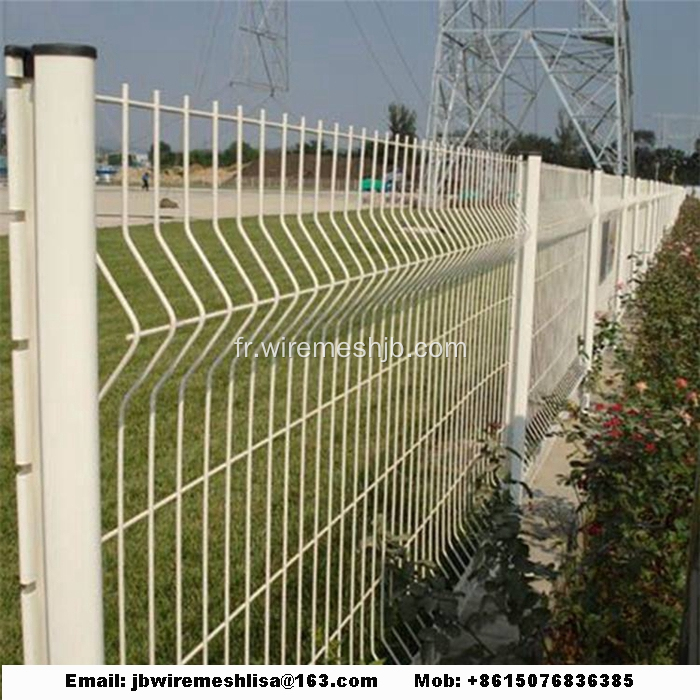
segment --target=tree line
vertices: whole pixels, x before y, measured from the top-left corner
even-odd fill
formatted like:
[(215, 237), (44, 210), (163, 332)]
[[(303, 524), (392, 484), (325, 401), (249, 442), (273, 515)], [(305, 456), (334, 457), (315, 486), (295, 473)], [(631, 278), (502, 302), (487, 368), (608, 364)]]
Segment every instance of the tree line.
[[(655, 132), (649, 130), (636, 130), (634, 134), (635, 160), (635, 175), (642, 178), (689, 185), (700, 184), (700, 138), (696, 139), (694, 152), (690, 154), (672, 147), (657, 147)], [(593, 169), (593, 161), (585, 148), (573, 123), (564, 112), (560, 112), (554, 135), (546, 136), (533, 133), (521, 133), (510, 139), (507, 152), (513, 155), (539, 153), (545, 162), (576, 168)], [(412, 140), (417, 137), (417, 114), (405, 104), (391, 103), (388, 108), (387, 124), (391, 142), (398, 136), (402, 144), (405, 138)], [(293, 145), (286, 152), (293, 154), (316, 154), (319, 150), (324, 157), (334, 152), (325, 140), (312, 139)], [(183, 153), (175, 150), (166, 141), (160, 141), (160, 163), (163, 168), (183, 166)], [(212, 149), (201, 148), (190, 150), (189, 163), (211, 168), (213, 161)], [(236, 164), (238, 156), (238, 147), (235, 141), (219, 154), (218, 162), (220, 167), (230, 167)], [(257, 160), (260, 150), (245, 141), (241, 143), (242, 161), (246, 163)], [(367, 139), (365, 146), (365, 156), (371, 158), (376, 150), (379, 157), (384, 153), (383, 138), (376, 147), (372, 139)], [(107, 158), (110, 165), (121, 165), (121, 154), (112, 154)], [(359, 157), (361, 150), (358, 144), (352, 150), (353, 156)], [(150, 147), (148, 155), (149, 163), (153, 163), (154, 148)], [(338, 148), (338, 156), (343, 157), (347, 155), (347, 149)], [(279, 152), (278, 148), (268, 152)]]
[[(685, 185), (700, 185), (700, 137), (695, 142), (693, 152), (689, 154), (679, 149), (667, 146), (658, 148), (655, 132), (651, 130), (635, 130), (634, 136), (635, 177)], [(571, 167), (589, 169), (593, 168), (593, 161), (585, 149), (571, 120), (560, 113), (554, 138), (528, 133), (515, 136), (507, 150), (512, 154), (540, 153), (545, 162)]]
[[(416, 112), (403, 105), (392, 103), (389, 107), (389, 129), (392, 139), (398, 136), (402, 139), (405, 137), (416, 138)], [(321, 155), (331, 155), (334, 151), (322, 137), (319, 145), (318, 139), (312, 138), (302, 143), (297, 143), (286, 149), (289, 154), (299, 154), (303, 149), (304, 154), (316, 154), (320, 147)], [(182, 152), (174, 150), (170, 144), (161, 140), (159, 150), (161, 168), (182, 167), (184, 160)], [(189, 150), (189, 163), (211, 168), (213, 161), (213, 150), (204, 148)], [(219, 153), (218, 164), (222, 167), (229, 167), (236, 164), (238, 156), (237, 142), (234, 141), (224, 150)], [(246, 163), (256, 160), (259, 155), (259, 150), (244, 140), (241, 145), (242, 162)], [(121, 166), (122, 156), (119, 152), (107, 155), (108, 165)], [(364, 153), (370, 156), (373, 152), (373, 142), (368, 138)], [(154, 149), (152, 145), (148, 152), (148, 162), (152, 165), (154, 161)], [(352, 150), (353, 156), (359, 156), (362, 150), (356, 145)], [(337, 152), (340, 157), (347, 156), (347, 149), (339, 148)], [(128, 161), (130, 166), (137, 165), (131, 154)], [(269, 152), (279, 152), (279, 149), (269, 149)]]

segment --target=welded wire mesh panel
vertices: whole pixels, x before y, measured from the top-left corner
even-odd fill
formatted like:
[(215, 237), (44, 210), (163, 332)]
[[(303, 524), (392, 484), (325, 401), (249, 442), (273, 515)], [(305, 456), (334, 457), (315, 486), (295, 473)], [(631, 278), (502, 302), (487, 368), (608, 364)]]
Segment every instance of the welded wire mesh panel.
[(583, 366), (580, 359), (579, 344), (583, 321), (588, 238), (587, 227), (590, 223), (592, 212), (589, 201), (589, 175), (585, 172), (543, 164), (541, 173), (540, 206), (536, 268), (533, 338), (529, 398), (527, 438), (528, 457), (533, 457), (565, 400), (581, 378)]
[[(479, 489), (488, 468), (480, 449), (485, 433), (500, 434), (506, 403), (514, 256), (520, 233), (517, 159), (314, 124), (222, 113), (215, 102), (208, 110), (161, 105), (158, 92), (148, 100), (134, 101), (125, 85), (120, 97), (98, 97), (98, 119), (119, 132), (119, 163), (111, 185), (98, 188), (101, 426), (107, 659), (112, 662), (295, 663), (384, 659), (407, 660), (418, 648), (416, 631), (398, 623), (391, 606), (391, 551), (402, 548), (411, 560), (434, 562), (452, 581), (464, 573), (479, 528)], [(139, 160), (135, 148), (150, 149), (151, 165)]]
[(606, 211), (619, 209), (622, 203), (623, 191), (623, 178), (619, 176), (606, 173), (601, 173), (601, 210)]
[(601, 221), (599, 254), (598, 259), (594, 263), (596, 267), (596, 313), (606, 313), (612, 311), (618, 284), (622, 284), (623, 280), (617, 280), (617, 260), (623, 246), (621, 225), (622, 223), (621, 210), (609, 211), (603, 216)]
[(641, 181), (639, 194), (643, 201), (640, 203), (636, 230), (635, 235), (634, 255), (640, 261), (650, 248), (649, 240), (650, 236), (651, 218), (650, 203), (648, 200), (651, 182), (647, 181)]
[(627, 213), (624, 223), (620, 225), (620, 238), (619, 236), (621, 261), (620, 264), (620, 279), (617, 280), (617, 293), (626, 294), (631, 290), (631, 282), (634, 276), (636, 267), (634, 258), (635, 238), (635, 207), (631, 204), (633, 196), (633, 190), (630, 184), (627, 201)]
[(623, 185), (623, 177), (602, 173), (601, 178), (601, 196), (600, 207), (601, 211), (600, 252), (599, 259), (595, 262), (597, 269), (596, 312), (603, 313), (612, 311), (617, 291), (618, 285), (622, 285), (624, 281), (617, 278), (618, 268), (618, 256), (622, 254), (624, 243), (622, 227)]
[(572, 169), (549, 164), (543, 164), (542, 169), (540, 189), (539, 229), (544, 237), (553, 231), (564, 233), (581, 230), (589, 225), (593, 214), (593, 210), (590, 200), (590, 174), (585, 171)]

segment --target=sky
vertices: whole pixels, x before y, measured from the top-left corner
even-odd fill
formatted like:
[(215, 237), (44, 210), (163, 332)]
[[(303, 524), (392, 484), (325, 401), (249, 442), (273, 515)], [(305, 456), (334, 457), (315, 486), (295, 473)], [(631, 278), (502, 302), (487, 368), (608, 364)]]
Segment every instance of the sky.
[[(239, 2), (187, 1), (128, 2), (100, 1), (8, 2), (0, 2), (2, 43), (75, 42), (92, 44), (98, 48), (97, 87), (101, 93), (118, 95), (122, 82), (129, 82), (131, 96), (147, 100), (155, 88), (162, 90), (162, 102), (179, 105), (184, 94), (190, 94), (193, 105), (204, 106), (216, 97), (225, 110), (240, 102), (248, 112), (263, 106), (272, 118), (285, 111), (315, 121), (385, 130), (387, 104), (398, 99), (418, 110), (420, 131), (425, 127), (437, 28), (437, 2), (413, 1), (381, 1), (381, 12), (377, 2), (353, 0), (352, 7), (342, 0), (289, 0), (289, 64), (290, 90), (271, 99), (264, 93), (229, 86), (240, 54), (240, 32), (236, 31)], [(700, 1), (654, 0), (630, 0), (635, 127), (660, 130), (654, 113), (700, 114)], [(692, 124), (666, 120), (666, 136), (678, 135), (676, 145), (687, 146), (694, 141)], [(553, 131), (557, 108), (545, 100), (538, 110), (538, 127), (545, 133)], [(111, 124), (100, 121), (100, 138), (109, 142)], [(571, 0), (554, 0), (559, 11)]]

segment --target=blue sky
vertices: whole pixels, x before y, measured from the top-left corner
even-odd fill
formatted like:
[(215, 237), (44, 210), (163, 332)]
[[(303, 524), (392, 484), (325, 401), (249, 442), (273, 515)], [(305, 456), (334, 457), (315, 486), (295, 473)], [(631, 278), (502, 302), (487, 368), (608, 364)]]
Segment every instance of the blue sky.
[[(41, 41), (70, 41), (94, 44), (99, 49), (98, 90), (116, 95), (122, 82), (130, 82), (132, 95), (146, 98), (155, 87), (163, 91), (163, 101), (178, 104), (185, 92), (199, 105), (216, 96), (227, 109), (239, 101), (250, 111), (266, 98), (264, 94), (227, 87), (234, 67), (237, 3), (200, 1), (118, 2), (25, 2), (3, 2), (0, 13), (4, 43), (30, 44)], [(383, 129), (386, 125), (386, 105), (396, 96), (418, 110), (421, 127), (425, 125), (425, 96), (429, 96), (437, 20), (437, 2), (383, 1), (381, 6), (409, 67), (410, 75), (394, 47), (375, 2), (353, 2), (354, 13), (385, 72), (388, 82), (371, 56), (345, 2), (290, 0), (289, 21), (290, 91), (263, 105), (273, 117), (285, 110), (314, 120)], [(657, 128), (653, 113), (700, 114), (700, 1), (632, 0), (630, 4), (636, 128)], [(555, 110), (547, 102), (539, 108), (539, 124), (543, 131), (552, 130)], [(561, 11), (568, 0), (557, 0), (556, 9)], [(204, 66), (204, 80), (198, 83), (197, 76)], [(211, 40), (208, 61), (202, 59)], [(674, 124), (677, 132), (687, 125)]]

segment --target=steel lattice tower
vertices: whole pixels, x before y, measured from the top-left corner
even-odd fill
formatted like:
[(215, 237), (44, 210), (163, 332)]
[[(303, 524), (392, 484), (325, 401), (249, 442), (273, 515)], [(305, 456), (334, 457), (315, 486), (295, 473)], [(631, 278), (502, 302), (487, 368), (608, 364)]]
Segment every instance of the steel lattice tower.
[(546, 85), (553, 87), (561, 107), (569, 117), (595, 165), (615, 173), (634, 173), (630, 54), (627, 2), (623, 0), (580, 0), (560, 4), (571, 17), (563, 27), (538, 20), (538, 0), (440, 0), (439, 25), (427, 133), (430, 138), (503, 151), (520, 131)]
[(231, 83), (266, 91), (273, 95), (278, 92), (287, 92), (289, 87), (288, 40), (288, 13), (287, 0), (248, 0), (239, 6), (240, 17), (238, 25), (240, 43), (238, 49), (238, 60), (234, 79)]

